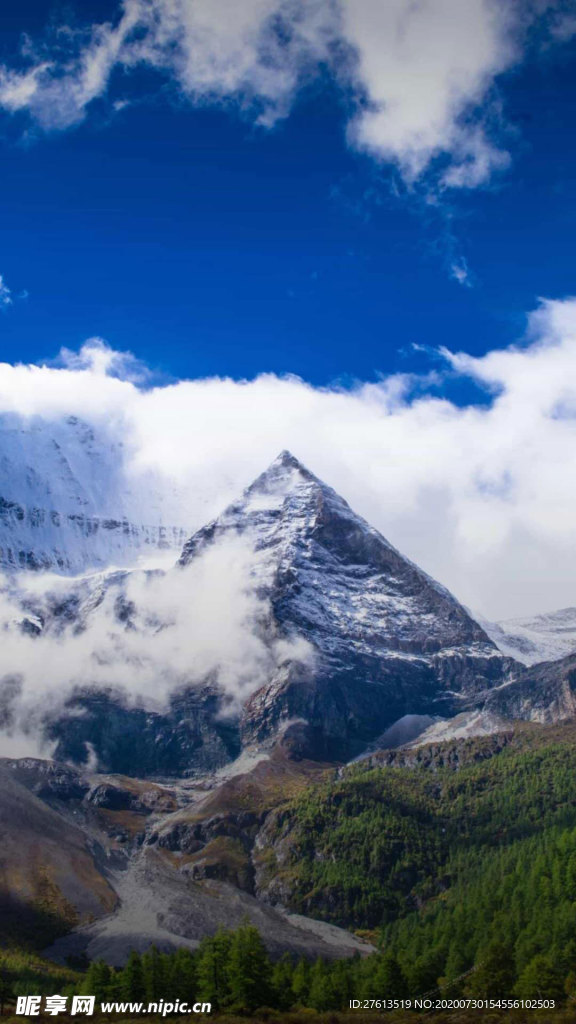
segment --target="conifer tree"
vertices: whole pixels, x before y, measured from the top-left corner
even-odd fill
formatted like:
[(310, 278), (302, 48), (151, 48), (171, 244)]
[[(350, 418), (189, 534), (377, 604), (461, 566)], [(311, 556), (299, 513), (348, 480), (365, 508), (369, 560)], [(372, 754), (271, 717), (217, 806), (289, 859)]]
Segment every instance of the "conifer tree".
[(230, 949), (228, 965), (228, 978), (231, 1007), (242, 1012), (250, 1012), (261, 1006), (269, 1006), (272, 999), (271, 980), (271, 964), (264, 944), (256, 927), (250, 924), (244, 924), (234, 934)]
[(294, 965), (292, 958), (287, 952), (276, 963), (273, 967), (271, 979), (274, 1005), (284, 1011), (289, 1010), (292, 1006), (295, 1000), (293, 989)]
[(130, 954), (127, 962), (121, 973), (120, 986), (123, 996), (126, 1000), (136, 1002), (146, 1002), (146, 990), (141, 955), (137, 952), (133, 950)]
[(167, 989), (170, 993), (170, 997), (174, 996), (182, 1001), (196, 1000), (197, 992), (197, 972), (196, 961), (189, 949), (181, 948), (169, 957), (167, 957), (164, 969)]
[(170, 998), (172, 994), (168, 989), (166, 982), (166, 974), (165, 965), (162, 957), (156, 946), (152, 946), (150, 950), (142, 957), (142, 964), (147, 1001), (157, 1003), (161, 1000)]
[(233, 933), (221, 928), (214, 936), (203, 940), (198, 951), (197, 971), (198, 999), (210, 1002), (215, 1009), (220, 1009), (226, 1005), (229, 998), (228, 969), (228, 962)]
[(330, 968), (330, 975), (331, 997), (335, 1004), (335, 1008), (343, 1010), (347, 1008), (350, 1000), (358, 990), (353, 980), (355, 971), (359, 963), (359, 958), (349, 960), (338, 960), (333, 963)]
[(514, 993), (520, 998), (528, 999), (537, 998), (546, 998), (561, 1001), (565, 995), (564, 984), (565, 980), (555, 958), (545, 954), (538, 954), (528, 963), (522, 972), (515, 987)]
[(311, 971), (309, 962), (305, 958), (301, 958), (295, 967), (292, 982), (292, 989), (295, 1003), (303, 1006), (307, 1005), (310, 986), (310, 977)]
[(378, 998), (395, 999), (404, 999), (409, 993), (409, 988), (403, 971), (398, 961), (392, 952), (388, 952), (383, 955), (377, 969), (374, 980), (375, 990), (379, 994)]
[(107, 999), (110, 991), (111, 977), (112, 973), (109, 966), (102, 959), (91, 963), (85, 976), (81, 988), (81, 993), (87, 995), (94, 995), (97, 1004)]
[(422, 995), (433, 990), (437, 987), (439, 978), (443, 967), (444, 959), (440, 950), (430, 949), (416, 958), (413, 963), (410, 970), (409, 985), (410, 991), (415, 995)]
[(314, 1009), (319, 1011), (326, 1010), (335, 1010), (340, 1008), (338, 1004), (338, 997), (331, 983), (331, 979), (329, 969), (324, 961), (318, 958), (313, 965), (310, 974), (310, 984), (307, 1005)]
[(476, 958), (476, 968), (467, 981), (466, 990), (468, 995), (479, 998), (487, 998), (491, 997), (500, 998), (508, 996), (512, 993), (516, 979), (516, 970), (513, 952), (508, 946), (496, 940), (490, 943), (484, 950), (480, 950)]

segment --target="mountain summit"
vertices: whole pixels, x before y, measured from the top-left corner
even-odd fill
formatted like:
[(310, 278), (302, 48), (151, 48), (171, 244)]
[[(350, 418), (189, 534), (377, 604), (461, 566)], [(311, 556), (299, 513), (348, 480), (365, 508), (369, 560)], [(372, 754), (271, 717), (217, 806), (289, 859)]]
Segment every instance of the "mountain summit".
[(314, 752), (323, 756), (348, 758), (402, 715), (439, 713), (460, 708), (462, 699), (503, 682), (511, 664), (453, 596), (402, 555), (331, 488), (318, 479), (289, 452), (284, 450), (255, 482), (215, 520), (192, 536), (185, 546), (179, 564), (188, 565), (211, 545), (233, 535), (243, 536), (255, 547), (255, 573), (260, 593), (270, 604), (269, 639), (305, 640), (315, 654), (312, 662), (289, 662), (246, 702), (242, 727), (245, 739), (262, 740), (292, 718), (305, 720), (314, 737)]
[(193, 535), (184, 547), (179, 565), (185, 565), (208, 544), (230, 532), (251, 535), (257, 549), (265, 548), (277, 526), (281, 526), (284, 539), (300, 535), (305, 526), (323, 501), (331, 500), (349, 511), (348, 507), (342, 499), (300, 463), (298, 459), (285, 449), (271, 464), (244, 492), (241, 498), (232, 504), (216, 519)]

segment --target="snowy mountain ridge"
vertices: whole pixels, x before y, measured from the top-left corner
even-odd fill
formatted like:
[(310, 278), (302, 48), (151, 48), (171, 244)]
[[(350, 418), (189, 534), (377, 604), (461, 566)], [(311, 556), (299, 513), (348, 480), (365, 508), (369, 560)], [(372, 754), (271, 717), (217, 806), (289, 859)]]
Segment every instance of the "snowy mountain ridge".
[(176, 503), (150, 475), (132, 479), (126, 471), (124, 446), (76, 417), (48, 421), (36, 416), (25, 417), (4, 413), (0, 418), (0, 568), (7, 570), (50, 570), (70, 575), (115, 565), (133, 565), (143, 555), (165, 550), (179, 550), (187, 534), (172, 518)]
[(503, 653), (529, 666), (542, 662), (558, 660), (576, 652), (576, 607), (571, 607), (552, 612), (525, 618), (518, 618), (496, 622), (490, 622), (477, 615), (476, 617), (490, 637)]

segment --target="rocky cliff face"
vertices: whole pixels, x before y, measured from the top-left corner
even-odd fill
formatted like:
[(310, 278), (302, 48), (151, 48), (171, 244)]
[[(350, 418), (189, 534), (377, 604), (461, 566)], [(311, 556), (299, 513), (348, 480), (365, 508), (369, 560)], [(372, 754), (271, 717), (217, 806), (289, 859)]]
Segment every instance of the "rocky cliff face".
[(512, 682), (486, 694), (484, 706), (485, 710), (508, 719), (517, 719), (545, 724), (552, 724), (571, 719), (576, 718), (576, 655), (570, 655), (565, 658), (532, 666)]
[(30, 777), (31, 771), (15, 772), (12, 763), (0, 760), (0, 941), (26, 945), (30, 943), (47, 942), (79, 923), (89, 921), (111, 912), (117, 903), (116, 894), (97, 864), (98, 858), (85, 833), (73, 816), (63, 817), (44, 799), (51, 796), (56, 803), (70, 800), (75, 806), (85, 793), (73, 772), (55, 771), (50, 778), (47, 772), (34, 772), (35, 790), (30, 791), (20, 776)]
[(171, 697), (165, 711), (153, 711), (128, 705), (119, 693), (86, 690), (76, 693), (56, 719), (48, 724), (47, 737), (56, 744), (53, 754), (57, 759), (82, 764), (93, 760), (101, 771), (111, 771), (139, 777), (184, 777), (189, 774), (209, 772), (232, 761), (240, 753), (240, 740), (237, 723), (222, 719), (220, 694), (208, 685), (202, 689), (191, 688)]

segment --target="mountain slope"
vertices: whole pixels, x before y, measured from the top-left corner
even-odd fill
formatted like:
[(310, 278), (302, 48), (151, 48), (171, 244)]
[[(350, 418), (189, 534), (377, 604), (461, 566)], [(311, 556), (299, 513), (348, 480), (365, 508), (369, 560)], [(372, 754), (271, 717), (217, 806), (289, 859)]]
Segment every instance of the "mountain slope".
[(148, 841), (164, 819), (171, 820), (176, 807), (199, 799), (195, 790), (177, 785), (169, 787), (126, 777), (83, 774), (61, 764), (33, 759), (0, 761), (0, 946), (10, 944), (38, 947), (55, 941), (48, 954), (61, 962), (86, 950), (91, 958), (124, 964), (132, 948), (146, 949), (154, 943), (161, 949), (194, 948), (204, 936), (215, 933), (222, 926), (239, 926), (246, 918), (258, 925), (268, 947), (277, 955), (288, 950), (297, 955), (335, 958), (370, 952), (371, 947), (345, 931), (284, 914), (207, 871), (202, 878), (193, 875), (187, 858)]
[[(116, 896), (104, 873), (97, 864), (97, 857), (86, 836), (76, 822), (65, 819), (22, 784), (12, 764), (0, 760), (0, 942), (47, 942), (78, 923), (99, 917), (110, 912), (115, 906)], [(66, 769), (60, 769), (61, 790), (64, 791)], [(81, 795), (73, 785), (69, 790), (73, 801)]]
[(358, 764), (352, 765), (279, 805), (268, 816), (255, 841), (256, 890), (260, 898), (345, 926), (379, 927), (419, 908), (442, 906), (453, 885), (472, 881), (479, 864), (491, 862), (493, 851), (503, 852), (538, 836), (541, 847), (547, 830), (568, 829), (571, 833), (570, 852), (573, 857), (576, 828), (573, 776), (576, 769), (575, 723), (551, 728), (519, 723), (496, 735), (426, 745), (420, 748), (383, 751)]
[[(277, 753), (248, 772), (206, 789), (189, 783), (167, 787), (131, 779), (83, 775), (64, 766), (29, 760), (2, 762), (0, 769), (17, 786), (22, 810), (10, 810), (15, 822), (41, 804), (48, 813), (25, 838), (30, 849), (52, 843), (53, 821), (59, 820), (65, 854), (70, 842), (66, 823), (70, 816), (105, 851), (100, 863), (121, 900), (113, 914), (76, 928), (47, 951), (59, 961), (86, 950), (89, 957), (123, 964), (129, 948), (194, 948), (202, 936), (214, 934), (219, 924), (235, 926), (247, 918), (256, 924), (271, 952), (334, 958), (370, 953), (370, 947), (327, 922), (383, 930), (385, 954), (401, 964), (405, 992), (423, 996), (440, 987), (443, 997), (506, 995), (555, 997), (560, 1002), (573, 991), (576, 872), (576, 816), (572, 786), (576, 764), (575, 725), (548, 728), (519, 724), (498, 735), (381, 753), (360, 764), (341, 769), (286, 760)], [(252, 888), (217, 871), (231, 868), (230, 850), (235, 844), (253, 868)], [(355, 958), (353, 992), (374, 993), (383, 977)], [(9, 850), (15, 867), (20, 863), (13, 843)], [(0, 935), (6, 935), (6, 919), (1, 917)]]
[(304, 638), (314, 650), (314, 664), (289, 662), (247, 702), (243, 719), (244, 740), (261, 740), (291, 718), (304, 718), (313, 732), (312, 749), (316, 756), (350, 757), (395, 720), (409, 713), (423, 714), (457, 706), (459, 699), (505, 680), (512, 666), (452, 595), (405, 558), (376, 531), (352, 511), (345, 501), (308, 471), (286, 451), (219, 518), (195, 534), (185, 546), (179, 565), (188, 566), (209, 547), (232, 535), (250, 539), (256, 553), (255, 573), (260, 594), (269, 602), (271, 613), (266, 628), (271, 637)]
[(185, 535), (172, 519), (174, 502), (150, 476), (139, 480), (131, 479), (125, 470), (125, 453), (122, 445), (75, 417), (49, 421), (36, 416), (25, 417), (4, 413), (0, 418), (0, 568), (12, 571), (22, 569), (49, 570), (69, 574), (80, 573), (92, 568), (134, 564), (139, 556), (161, 550), (181, 548)]

